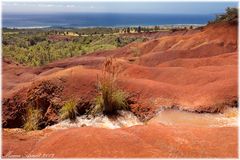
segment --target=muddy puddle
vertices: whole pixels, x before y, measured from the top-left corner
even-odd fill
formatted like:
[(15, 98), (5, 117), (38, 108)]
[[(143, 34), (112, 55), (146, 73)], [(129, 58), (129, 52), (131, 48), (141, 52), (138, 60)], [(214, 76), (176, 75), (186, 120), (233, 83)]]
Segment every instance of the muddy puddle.
[(62, 129), (79, 127), (88, 126), (102, 128), (108, 128), (112, 129), (124, 127), (129, 127), (137, 125), (142, 125), (143, 123), (139, 121), (137, 117), (131, 112), (127, 111), (118, 111), (119, 115), (117, 116), (107, 116), (101, 115), (94, 117), (85, 115), (77, 117), (77, 118), (76, 122), (71, 122), (70, 120), (66, 120), (59, 122), (59, 123), (49, 127), (47, 128), (56, 129)]
[(155, 117), (148, 121), (148, 123), (161, 123), (167, 125), (181, 125), (200, 126), (218, 127), (231, 126), (237, 126), (238, 124), (238, 109), (236, 108), (228, 108), (222, 113), (198, 113), (183, 111), (174, 109), (170, 109), (164, 110), (158, 112)]
[[(178, 125), (201, 126), (216, 127), (233, 126), (237, 126), (238, 108), (228, 108), (222, 113), (197, 113), (184, 111), (173, 109), (168, 109), (160, 111), (151, 119), (145, 124), (154, 123), (161, 123), (167, 125)], [(126, 111), (119, 111), (119, 116), (108, 116), (100, 115), (95, 117), (91, 116), (84, 115), (77, 117), (76, 122), (71, 122), (70, 120), (66, 120), (62, 121), (57, 124), (47, 127), (53, 129), (63, 129), (88, 126), (100, 128), (107, 128), (112, 129), (124, 127), (129, 127), (137, 125), (144, 125), (144, 123), (139, 120), (132, 112)]]

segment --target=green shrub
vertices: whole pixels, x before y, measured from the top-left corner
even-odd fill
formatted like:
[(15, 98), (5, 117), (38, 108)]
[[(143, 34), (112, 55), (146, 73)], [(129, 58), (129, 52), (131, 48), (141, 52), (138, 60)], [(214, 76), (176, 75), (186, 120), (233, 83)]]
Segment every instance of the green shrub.
[(39, 128), (39, 123), (42, 117), (41, 111), (39, 109), (35, 109), (31, 107), (31, 109), (30, 107), (27, 111), (24, 127), (24, 129), (28, 131), (34, 130), (38, 130)]
[(105, 60), (101, 78), (98, 79), (98, 89), (97, 87), (98, 94), (95, 100), (94, 106), (90, 111), (91, 114), (103, 113), (106, 114), (112, 114), (116, 112), (118, 110), (128, 110), (127, 94), (121, 90), (117, 88), (116, 81), (118, 76), (119, 70), (118, 66), (115, 64), (112, 58)]
[(69, 100), (71, 101), (66, 102), (64, 105), (60, 110), (60, 117), (62, 120), (66, 119), (70, 119), (71, 121), (75, 121), (77, 116), (77, 102), (73, 100)]
[(214, 20), (209, 22), (210, 23), (214, 23), (223, 22), (236, 23), (237, 25), (238, 19), (238, 10), (237, 8), (233, 8), (230, 7), (226, 8), (226, 13), (219, 15), (218, 14)]

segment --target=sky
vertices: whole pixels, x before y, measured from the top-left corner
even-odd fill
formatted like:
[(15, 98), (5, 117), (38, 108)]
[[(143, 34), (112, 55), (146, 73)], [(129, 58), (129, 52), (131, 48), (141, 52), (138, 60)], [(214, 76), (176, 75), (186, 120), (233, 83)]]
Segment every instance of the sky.
[(47, 1), (43, 2), (37, 1), (20, 2), (8, 1), (4, 0), (6, 1), (2, 1), (2, 5), (3, 13), (32, 13), (30, 14), (39, 13), (82, 13), (140, 13), (147, 13), (170, 14), (214, 14), (223, 13), (226, 7), (237, 7), (238, 3), (236, 2), (77, 2), (71, 1), (65, 2)]

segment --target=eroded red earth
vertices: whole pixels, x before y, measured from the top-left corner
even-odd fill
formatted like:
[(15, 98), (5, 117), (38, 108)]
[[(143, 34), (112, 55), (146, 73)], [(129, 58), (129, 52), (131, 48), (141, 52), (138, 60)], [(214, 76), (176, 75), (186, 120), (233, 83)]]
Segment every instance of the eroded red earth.
[[(109, 51), (104, 51), (57, 61), (42, 67), (34, 68), (23, 66), (7, 60), (3, 60), (3, 128), (19, 128), (23, 124), (21, 117), (27, 106), (23, 103), (37, 95), (41, 97), (38, 103), (43, 108), (47, 126), (54, 123), (58, 120), (57, 112), (58, 108), (52, 106), (60, 106), (65, 101), (74, 97), (80, 99), (85, 103), (78, 108), (85, 109), (96, 94), (95, 87), (97, 76), (101, 74), (101, 66), (107, 56), (114, 56), (121, 67), (121, 72), (119, 80), (119, 86), (126, 91), (134, 95), (130, 110), (143, 121), (152, 118), (157, 110), (162, 107), (177, 108), (189, 111), (202, 112), (221, 112), (224, 108), (237, 106), (237, 34), (237, 26), (223, 23), (210, 25), (198, 30), (192, 30), (179, 34), (160, 34), (152, 39), (141, 43), (133, 43), (121, 48)], [(9, 151), (22, 156), (45, 154), (51, 154), (57, 157), (118, 157), (122, 158), (129, 157), (237, 157), (237, 127), (215, 127), (167, 126), (155, 123), (141, 126), (135, 126), (128, 128), (112, 129), (106, 129), (86, 127), (56, 131), (46, 130), (31, 132), (27, 133), (3, 130), (3, 155), (7, 155)]]

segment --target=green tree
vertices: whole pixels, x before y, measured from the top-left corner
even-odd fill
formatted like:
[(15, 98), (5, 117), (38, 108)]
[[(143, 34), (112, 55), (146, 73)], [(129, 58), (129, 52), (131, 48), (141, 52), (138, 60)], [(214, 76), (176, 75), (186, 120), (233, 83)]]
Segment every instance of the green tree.
[(140, 33), (141, 33), (141, 26), (138, 26), (137, 32)]

